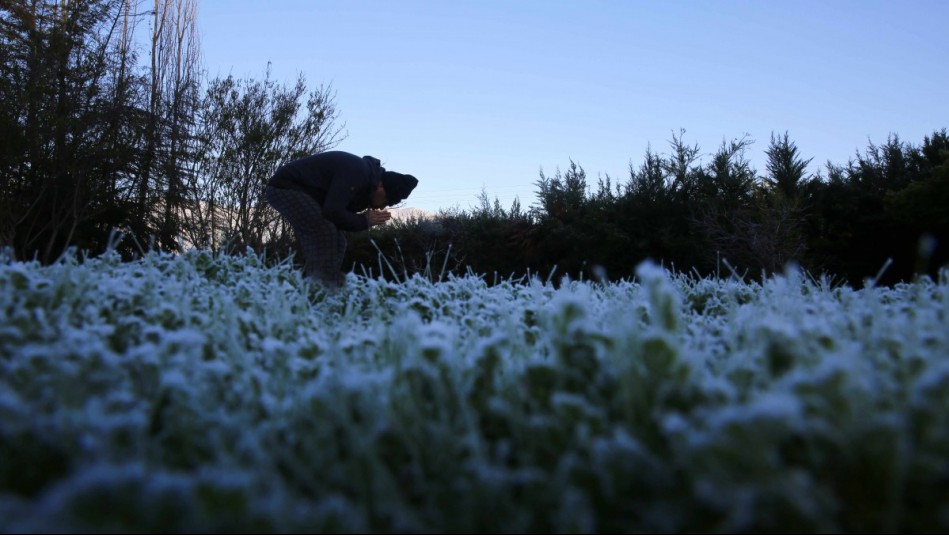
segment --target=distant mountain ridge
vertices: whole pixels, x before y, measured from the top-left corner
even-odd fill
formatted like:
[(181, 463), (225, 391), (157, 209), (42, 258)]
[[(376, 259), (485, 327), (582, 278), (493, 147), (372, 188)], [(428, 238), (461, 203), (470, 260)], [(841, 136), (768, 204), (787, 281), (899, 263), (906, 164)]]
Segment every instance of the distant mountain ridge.
[(390, 208), (389, 210), (393, 220), (403, 221), (411, 219), (431, 219), (435, 217), (435, 214), (421, 209), (410, 207), (406, 207), (404, 208)]

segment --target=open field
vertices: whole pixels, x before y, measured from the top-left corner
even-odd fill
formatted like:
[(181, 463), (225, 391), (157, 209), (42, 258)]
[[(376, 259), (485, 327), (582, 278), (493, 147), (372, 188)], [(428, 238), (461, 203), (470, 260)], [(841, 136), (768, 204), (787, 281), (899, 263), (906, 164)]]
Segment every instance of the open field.
[(472, 276), (435, 283), (417, 277), (398, 283), (352, 276), (346, 289), (330, 295), (304, 281), (287, 263), (271, 268), (257, 256), (232, 257), (193, 252), (177, 257), (152, 253), (128, 264), (109, 254), (82, 262), (70, 258), (48, 267), (0, 258), (0, 531), (195, 531), (556, 532), (949, 531), (949, 276), (889, 288), (840, 289), (792, 271), (761, 284), (685, 277), (642, 263), (636, 281), (489, 284)]

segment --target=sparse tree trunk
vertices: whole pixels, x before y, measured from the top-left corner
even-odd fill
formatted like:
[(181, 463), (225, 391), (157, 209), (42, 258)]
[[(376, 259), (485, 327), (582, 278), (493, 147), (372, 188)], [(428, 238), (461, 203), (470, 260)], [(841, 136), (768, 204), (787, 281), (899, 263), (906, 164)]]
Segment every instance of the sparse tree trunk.
[(182, 232), (182, 218), (186, 217), (183, 201), (183, 174), (186, 170), (189, 157), (189, 141), (192, 136), (193, 120), (197, 105), (199, 46), (196, 22), (197, 9), (196, 0), (166, 0), (166, 12), (171, 20), (165, 23), (163, 38), (173, 52), (170, 56), (169, 75), (165, 81), (166, 86), (164, 91), (168, 137), (168, 151), (164, 166), (166, 185), (163, 205), (164, 209), (159, 230), (160, 243), (165, 249), (174, 250), (179, 248), (178, 239)]

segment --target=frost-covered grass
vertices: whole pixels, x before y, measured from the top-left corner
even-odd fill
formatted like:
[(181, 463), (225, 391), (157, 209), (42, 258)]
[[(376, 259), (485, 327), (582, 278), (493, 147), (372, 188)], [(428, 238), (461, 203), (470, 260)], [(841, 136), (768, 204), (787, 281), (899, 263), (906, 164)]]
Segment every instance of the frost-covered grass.
[(151, 254), (126, 264), (113, 255), (47, 266), (0, 259), (0, 531), (450, 531), (944, 531), (949, 529), (949, 277), (890, 288), (836, 289), (793, 273), (757, 284), (682, 277), (642, 264), (637, 282), (489, 285), (472, 276), (434, 284), (419, 277), (399, 283), (350, 276), (348, 288), (327, 296), (286, 264), (270, 268), (258, 257), (217, 257), (196, 251), (179, 257)]

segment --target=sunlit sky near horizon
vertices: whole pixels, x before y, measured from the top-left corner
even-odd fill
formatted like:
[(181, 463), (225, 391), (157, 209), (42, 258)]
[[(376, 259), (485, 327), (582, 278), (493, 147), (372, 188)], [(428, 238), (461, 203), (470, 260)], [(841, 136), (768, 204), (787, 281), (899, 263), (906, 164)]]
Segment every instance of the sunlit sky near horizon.
[(827, 160), (841, 165), (871, 143), (882, 144), (891, 133), (916, 146), (935, 131), (949, 127), (948, 0), (798, 0), (614, 1), (520, 0), (372, 0), (198, 0), (203, 64), (209, 75), (264, 79), (269, 61), (272, 79), (291, 85), (301, 73), (311, 89), (327, 84), (333, 89), (346, 136), (336, 149), (378, 157), (388, 169), (418, 176), (419, 185), (404, 205), (430, 211), (473, 206), (483, 190), (508, 209), (516, 196), (525, 208), (536, 202), (536, 185), (541, 169), (548, 177), (568, 168), (572, 160), (584, 168), (591, 187), (608, 174), (614, 183), (628, 181), (630, 164), (638, 168), (647, 149), (666, 154), (672, 134), (685, 129), (684, 141), (701, 146), (705, 163), (722, 143), (746, 135), (755, 141), (747, 155), (760, 174), (765, 174), (765, 153), (771, 134), (787, 133), (805, 158), (813, 158), (811, 172), (822, 171)]

